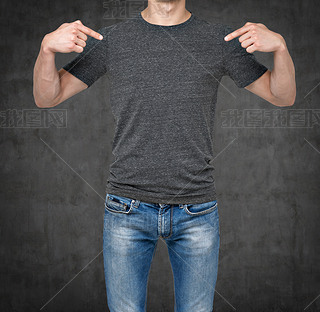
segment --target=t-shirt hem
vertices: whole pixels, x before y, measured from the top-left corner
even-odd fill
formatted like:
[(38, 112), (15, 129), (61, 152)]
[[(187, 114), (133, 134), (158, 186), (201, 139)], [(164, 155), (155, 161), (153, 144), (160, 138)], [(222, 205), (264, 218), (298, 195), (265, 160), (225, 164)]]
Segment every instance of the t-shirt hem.
[(86, 84), (88, 87), (88, 88), (94, 83), (90, 80), (89, 80), (80, 73), (79, 73), (68, 66), (69, 64), (66, 65), (62, 67), (62, 68), (69, 72), (71, 74), (75, 77), (77, 78)]
[(261, 64), (260, 68), (259, 68), (255, 74), (250, 76), (251, 77), (242, 82), (238, 84), (239, 89), (240, 88), (244, 88), (246, 87), (255, 81), (265, 73), (268, 69), (268, 68)]
[(118, 188), (114, 188), (111, 186), (107, 185), (106, 189), (106, 193), (126, 197), (144, 202), (151, 203), (175, 204), (198, 204), (207, 202), (217, 200), (215, 189), (215, 187), (211, 188), (211, 191), (205, 194), (195, 195), (168, 195), (162, 194), (154, 195), (150, 195), (139, 193), (139, 191), (134, 192), (123, 189)]

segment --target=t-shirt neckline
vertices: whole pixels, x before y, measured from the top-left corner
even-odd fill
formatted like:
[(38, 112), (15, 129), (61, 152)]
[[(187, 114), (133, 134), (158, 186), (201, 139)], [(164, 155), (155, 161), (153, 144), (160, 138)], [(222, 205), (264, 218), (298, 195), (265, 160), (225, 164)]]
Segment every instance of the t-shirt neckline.
[(138, 13), (138, 20), (144, 24), (150, 27), (150, 28), (159, 29), (174, 29), (182, 27), (187, 25), (192, 21), (194, 20), (194, 15), (192, 11), (188, 11), (191, 13), (191, 16), (185, 21), (181, 23), (173, 25), (162, 25), (154, 24), (150, 23), (147, 21), (142, 17), (141, 12)]

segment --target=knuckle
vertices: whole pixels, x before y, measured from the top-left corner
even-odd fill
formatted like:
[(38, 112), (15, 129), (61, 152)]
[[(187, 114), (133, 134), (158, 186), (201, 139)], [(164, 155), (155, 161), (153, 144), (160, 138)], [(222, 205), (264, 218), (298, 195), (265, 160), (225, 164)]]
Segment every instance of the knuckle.
[(70, 23), (65, 23), (61, 24), (58, 28), (58, 29), (62, 29), (66, 28), (69, 24)]
[(76, 35), (72, 35), (70, 38), (71, 41), (75, 41), (77, 38), (77, 36)]
[(73, 49), (75, 45), (75, 43), (71, 42), (67, 44), (67, 48), (69, 49)]
[(74, 21), (74, 23), (81, 24), (83, 23), (78, 19), (79, 20)]

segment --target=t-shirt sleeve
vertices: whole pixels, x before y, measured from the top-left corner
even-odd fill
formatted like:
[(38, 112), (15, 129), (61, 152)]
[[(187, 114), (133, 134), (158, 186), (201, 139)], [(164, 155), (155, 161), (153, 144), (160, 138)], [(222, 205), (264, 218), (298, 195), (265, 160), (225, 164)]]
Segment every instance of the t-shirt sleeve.
[(230, 77), (235, 83), (239, 88), (243, 88), (250, 84), (256, 80), (266, 72), (268, 68), (256, 60), (255, 56), (251, 53), (247, 52), (245, 48), (242, 47), (239, 41), (240, 36), (235, 38), (230, 41), (225, 41), (224, 38), (226, 35), (236, 30), (228, 25), (224, 25), (223, 30), (223, 45), (222, 49), (224, 74)]
[(88, 38), (86, 42), (86, 45), (81, 53), (78, 54), (75, 58), (62, 67), (67, 71), (82, 81), (90, 87), (94, 82), (107, 72), (107, 35), (106, 27), (102, 27), (97, 32), (103, 35), (103, 39), (101, 40), (96, 39), (88, 35)]

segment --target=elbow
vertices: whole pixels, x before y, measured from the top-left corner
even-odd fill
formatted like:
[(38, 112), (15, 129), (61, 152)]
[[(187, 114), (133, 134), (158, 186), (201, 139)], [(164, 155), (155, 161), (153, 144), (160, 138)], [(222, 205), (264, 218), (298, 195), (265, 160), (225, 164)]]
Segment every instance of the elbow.
[(35, 105), (39, 108), (43, 108), (44, 107), (37, 97), (36, 98), (35, 94), (33, 94), (34, 100)]
[(273, 99), (275, 100), (271, 102), (273, 105), (281, 107), (286, 107), (293, 106), (295, 102), (296, 98), (296, 91), (294, 91), (292, 95), (289, 97), (285, 99), (278, 99), (280, 98)]
[(44, 108), (44, 107), (34, 96), (34, 101), (35, 105), (39, 108)]
[(53, 107), (59, 104), (51, 104), (45, 103), (47, 104), (37, 101), (39, 100), (34, 99), (36, 100), (34, 101), (37, 107), (40, 108), (48, 108)]
[(48, 108), (53, 107), (59, 104), (60, 103), (54, 102), (56, 101), (48, 102), (41, 101), (39, 97), (35, 95), (35, 93), (33, 94), (34, 100), (35, 105), (39, 108)]
[(292, 101), (291, 99), (290, 103), (289, 101), (288, 104), (285, 106), (293, 106), (295, 102), (295, 96)]
[(294, 100), (286, 101), (280, 100), (282, 101), (270, 102), (274, 105), (280, 107), (288, 107), (293, 106), (295, 102)]
[(44, 108), (48, 107), (48, 106), (41, 102), (38, 98), (34, 96), (34, 101), (35, 105), (39, 108)]
[(35, 87), (35, 84), (33, 87), (33, 96), (35, 105), (39, 108), (48, 108), (53, 107), (59, 104), (60, 102), (60, 101), (59, 97), (48, 97), (48, 95), (46, 92), (42, 92)]
[(283, 107), (289, 107), (294, 105), (295, 101), (295, 96), (294, 98), (286, 101), (281, 101), (277, 104), (275, 104), (276, 106)]
[(295, 102), (296, 98), (296, 93), (294, 93), (294, 94), (289, 100), (288, 102), (287, 100), (287, 105), (284, 106), (293, 106)]

